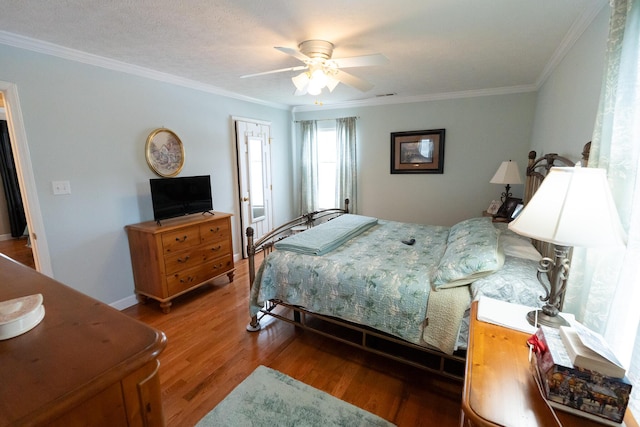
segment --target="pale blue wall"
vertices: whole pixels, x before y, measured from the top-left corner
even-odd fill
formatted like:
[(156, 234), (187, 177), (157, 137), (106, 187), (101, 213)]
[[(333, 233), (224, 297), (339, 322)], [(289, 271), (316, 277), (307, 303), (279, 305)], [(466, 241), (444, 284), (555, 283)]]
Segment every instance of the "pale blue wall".
[(541, 153), (552, 151), (569, 158), (574, 161), (578, 161), (584, 144), (591, 140), (599, 101), (603, 71), (610, 9), (607, 4), (601, 11), (539, 90), (532, 138), (531, 149)]
[[(164, 127), (174, 130), (185, 146), (185, 166), (180, 175), (211, 174), (215, 210), (234, 213), (234, 253), (240, 254), (240, 243), (234, 133), (231, 116), (272, 121), (275, 220), (279, 223), (291, 216), (290, 151), (290, 111), (246, 102), (28, 51), (0, 45), (0, 81), (16, 83), (46, 233), (54, 278), (109, 304), (131, 296), (134, 286), (127, 240), (124, 225), (153, 219), (148, 180), (157, 176), (147, 166), (144, 154), (146, 138), (153, 129)], [(51, 181), (70, 180), (72, 195), (52, 195)]]
[[(443, 225), (452, 225), (463, 219), (480, 215), (488, 206), (491, 200), (499, 198), (505, 187), (489, 183), (502, 161), (511, 159), (518, 162), (523, 176), (530, 142), (535, 106), (535, 93), (477, 97), (327, 111), (296, 113), (296, 119), (357, 116), (359, 177), (359, 213), (392, 220)], [(391, 132), (437, 129), (446, 128), (444, 174), (390, 174)], [(523, 195), (523, 184), (512, 187), (514, 195)]]

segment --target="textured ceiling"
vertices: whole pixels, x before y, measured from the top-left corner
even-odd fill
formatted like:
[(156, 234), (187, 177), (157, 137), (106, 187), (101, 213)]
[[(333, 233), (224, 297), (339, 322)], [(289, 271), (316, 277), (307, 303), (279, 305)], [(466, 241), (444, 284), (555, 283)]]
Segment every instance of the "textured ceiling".
[[(533, 90), (604, 4), (604, 0), (331, 0), (316, 1), (298, 0), (108, 0), (0, 0), (0, 43), (37, 46), (40, 41), (178, 77), (218, 90), (287, 107), (312, 105), (317, 101), (326, 105), (359, 102), (387, 94), (395, 95), (384, 99), (395, 100), (442, 96), (456, 92)], [(299, 61), (276, 50), (275, 46), (296, 48), (300, 42), (309, 39), (322, 39), (335, 43), (334, 58), (381, 53), (390, 60), (387, 65), (346, 69), (350, 73), (371, 82), (375, 88), (365, 93), (341, 84), (330, 94), (295, 96), (291, 77), (298, 73), (288, 72), (243, 79), (242, 75), (301, 65)], [(23, 41), (16, 44), (14, 36)]]

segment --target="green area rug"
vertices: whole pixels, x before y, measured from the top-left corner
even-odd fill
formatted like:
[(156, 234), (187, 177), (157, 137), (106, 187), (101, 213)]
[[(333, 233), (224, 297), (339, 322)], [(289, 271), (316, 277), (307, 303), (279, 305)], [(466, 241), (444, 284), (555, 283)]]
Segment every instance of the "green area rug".
[(395, 426), (379, 417), (292, 378), (280, 372), (260, 365), (255, 371), (240, 384), (216, 407), (197, 423), (197, 427), (220, 426), (240, 427), (249, 426), (296, 426), (321, 426), (325, 427), (334, 426), (350, 427), (359, 426)]

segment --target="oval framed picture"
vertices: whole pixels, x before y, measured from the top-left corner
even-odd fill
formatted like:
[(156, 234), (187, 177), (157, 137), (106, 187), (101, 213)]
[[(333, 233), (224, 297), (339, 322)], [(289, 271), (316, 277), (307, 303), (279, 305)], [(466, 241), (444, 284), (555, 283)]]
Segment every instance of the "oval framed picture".
[(184, 164), (184, 150), (182, 142), (174, 132), (168, 129), (160, 128), (151, 132), (147, 139), (145, 149), (145, 154), (148, 165), (158, 175), (164, 177), (172, 177), (177, 175), (181, 170)]

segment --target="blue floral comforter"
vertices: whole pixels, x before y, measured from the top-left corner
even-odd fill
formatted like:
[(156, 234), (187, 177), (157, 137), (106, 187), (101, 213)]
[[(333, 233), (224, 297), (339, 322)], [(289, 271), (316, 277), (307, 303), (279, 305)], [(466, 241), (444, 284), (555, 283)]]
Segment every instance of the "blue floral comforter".
[[(451, 227), (415, 224), (378, 220), (376, 224), (322, 256), (296, 253), (288, 250), (276, 250), (268, 255), (256, 273), (250, 296), (250, 315), (256, 315), (265, 302), (272, 299), (303, 307), (312, 312), (335, 317), (374, 328), (419, 345), (428, 345), (450, 354), (456, 348), (465, 348), (469, 322), (464, 316), (471, 300), (482, 295), (533, 307), (540, 306), (541, 287), (537, 282), (537, 267), (540, 256), (528, 239), (492, 224), (490, 218), (470, 218)], [(439, 286), (436, 279), (446, 277), (449, 282)], [(415, 238), (413, 246), (402, 243)]]
[[(336, 317), (375, 328), (414, 343), (421, 343), (423, 324), (426, 317), (427, 303), (430, 291), (430, 277), (446, 249), (449, 227), (401, 223), (379, 219), (376, 225), (327, 254), (321, 256), (303, 255), (283, 250), (277, 250), (268, 255), (257, 272), (251, 294), (251, 311), (253, 316), (263, 306), (263, 302), (272, 299), (281, 300), (290, 304), (302, 306), (313, 312)], [(413, 245), (404, 244), (401, 240), (416, 239)]]

